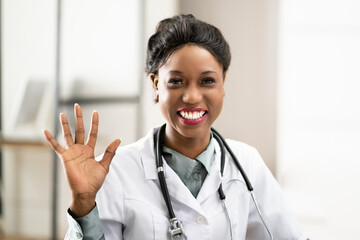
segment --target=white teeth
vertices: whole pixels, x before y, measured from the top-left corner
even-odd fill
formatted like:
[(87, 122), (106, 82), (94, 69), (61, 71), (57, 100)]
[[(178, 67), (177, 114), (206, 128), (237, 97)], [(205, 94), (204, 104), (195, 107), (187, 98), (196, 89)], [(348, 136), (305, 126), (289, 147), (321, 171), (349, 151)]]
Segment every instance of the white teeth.
[(192, 112), (188, 111), (181, 111), (179, 112), (182, 117), (186, 119), (190, 119), (193, 120), (201, 118), (203, 115), (204, 117), (205, 111), (196, 111)]

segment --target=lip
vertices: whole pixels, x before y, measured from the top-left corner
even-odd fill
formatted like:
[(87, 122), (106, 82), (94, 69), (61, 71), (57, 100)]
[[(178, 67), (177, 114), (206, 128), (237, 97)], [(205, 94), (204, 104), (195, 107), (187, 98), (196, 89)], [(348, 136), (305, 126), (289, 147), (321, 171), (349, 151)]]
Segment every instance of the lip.
[(206, 111), (207, 113), (207, 109), (201, 108), (192, 108), (186, 107), (188, 108), (184, 108), (177, 110), (178, 112), (183, 111)]
[[(181, 122), (187, 125), (196, 125), (202, 122), (206, 119), (207, 115), (207, 110), (203, 108), (182, 108), (177, 111), (177, 115)], [(181, 111), (191, 111), (189, 112), (196, 111), (205, 111), (205, 114), (201, 117), (197, 119), (187, 119), (182, 117), (179, 112)]]

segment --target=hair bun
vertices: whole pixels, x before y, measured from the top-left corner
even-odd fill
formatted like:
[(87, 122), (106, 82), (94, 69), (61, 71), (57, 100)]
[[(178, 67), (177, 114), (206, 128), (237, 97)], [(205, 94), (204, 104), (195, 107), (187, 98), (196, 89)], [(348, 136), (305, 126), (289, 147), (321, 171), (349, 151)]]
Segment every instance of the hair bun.
[(146, 71), (148, 74), (152, 73), (157, 74), (158, 69), (162, 66), (174, 51), (187, 44), (192, 44), (197, 45), (209, 51), (222, 66), (224, 74), (227, 71), (231, 60), (231, 55), (229, 46), (220, 31), (220, 30), (213, 26), (197, 19), (191, 14), (182, 15), (177, 15), (171, 18), (167, 18), (159, 22), (156, 28), (156, 32), (149, 39), (147, 48)]

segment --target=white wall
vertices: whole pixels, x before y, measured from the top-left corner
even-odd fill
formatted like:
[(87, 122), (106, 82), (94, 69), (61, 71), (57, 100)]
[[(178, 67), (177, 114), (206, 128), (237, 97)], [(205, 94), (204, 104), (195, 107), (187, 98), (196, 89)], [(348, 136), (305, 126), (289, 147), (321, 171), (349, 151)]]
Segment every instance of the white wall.
[(352, 240), (358, 239), (360, 189), (357, 185), (360, 181), (360, 110), (359, 105), (360, 73), (359, 69), (360, 61), (360, 19), (359, 14), (360, 2), (350, 0), (305, 0), (301, 1), (291, 0), (282, 0), (281, 4), (280, 19), (280, 46), (279, 53), (280, 59), (279, 70), (278, 133), (279, 179), (285, 190), (285, 195), (298, 215), (310, 238), (322, 240), (345, 239)]
[(6, 135), (11, 124), (8, 120), (13, 113), (13, 105), (18, 97), (18, 91), (26, 80), (31, 79), (36, 79), (52, 81), (55, 71), (55, 17), (56, 9), (55, 1), (37, 0), (32, 1), (14, 0), (3, 0), (2, 18), (3, 24), (2, 52), (3, 56), (2, 67), (2, 102), (4, 122), (3, 130)]
[(96, 0), (78, 0), (76, 1), (66, 0), (62, 2), (62, 6), (61, 73), (61, 93), (63, 97), (68, 98), (75, 96), (79, 97), (118, 96), (130, 96), (138, 94), (140, 74), (138, 64), (144, 59), (140, 59), (142, 41), (140, 40), (141, 32), (140, 1)]
[(224, 108), (214, 127), (219, 129), (224, 136), (245, 142), (256, 147), (274, 174), (276, 169), (276, 103), (277, 75), (276, 71), (277, 53), (277, 21), (278, 1), (274, 0), (265, 1), (259, 0), (248, 1), (244, 0), (228, 0), (224, 1), (208, 0), (182, 0), (180, 4), (180, 12), (185, 13), (192, 13), (196, 17), (212, 24), (220, 29), (229, 43), (232, 54), (232, 62), (226, 78)]

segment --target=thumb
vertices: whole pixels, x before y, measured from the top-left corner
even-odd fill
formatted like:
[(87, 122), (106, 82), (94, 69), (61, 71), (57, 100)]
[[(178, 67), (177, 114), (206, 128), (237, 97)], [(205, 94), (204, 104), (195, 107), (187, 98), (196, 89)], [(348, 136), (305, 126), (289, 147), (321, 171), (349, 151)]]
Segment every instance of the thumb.
[(121, 140), (120, 139), (116, 139), (108, 146), (106, 150), (102, 160), (101, 159), (100, 163), (107, 171), (108, 173), (110, 165), (113, 158), (115, 154), (116, 150), (120, 144), (121, 142)]

